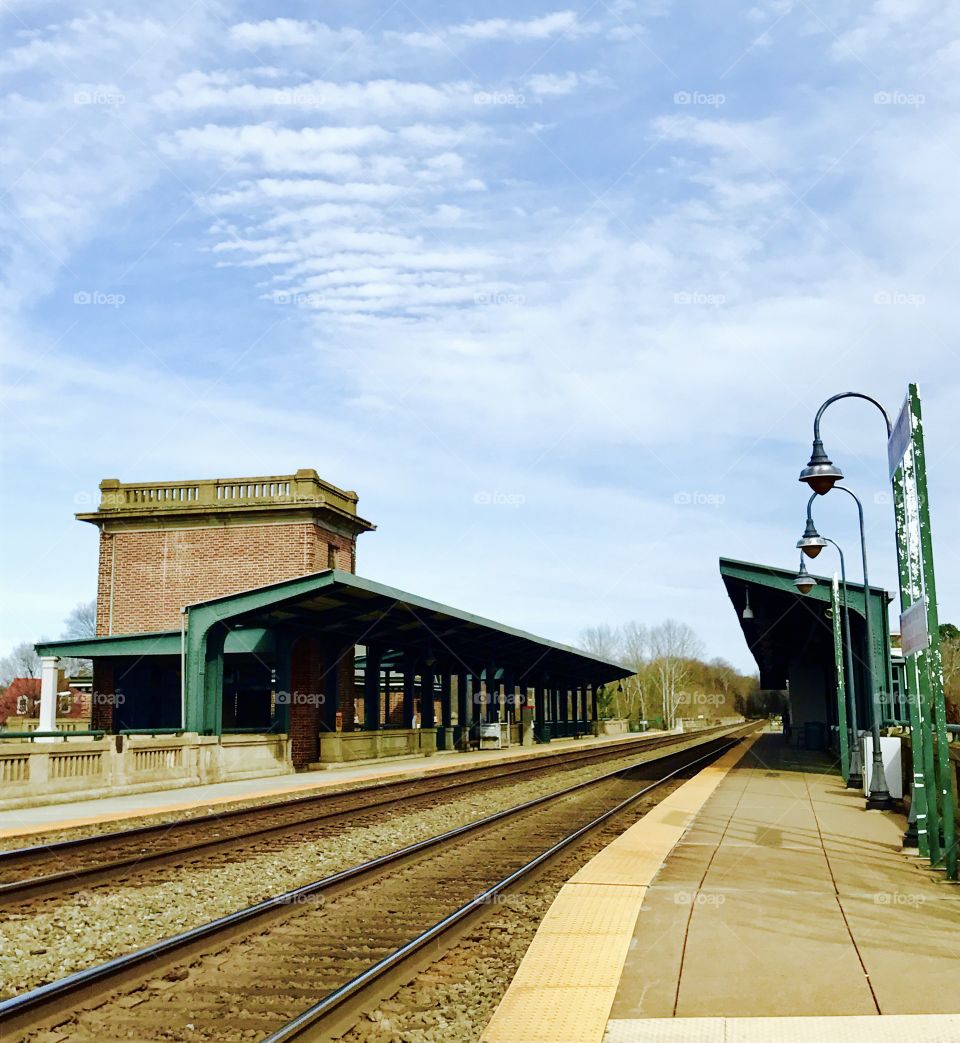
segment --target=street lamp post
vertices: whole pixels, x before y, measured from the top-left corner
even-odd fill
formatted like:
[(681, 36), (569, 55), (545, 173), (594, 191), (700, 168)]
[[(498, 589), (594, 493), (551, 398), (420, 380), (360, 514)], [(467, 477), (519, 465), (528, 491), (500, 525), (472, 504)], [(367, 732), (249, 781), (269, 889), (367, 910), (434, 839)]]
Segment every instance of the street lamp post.
[(865, 665), (873, 710), (872, 731), (873, 756), (872, 761), (871, 791), (867, 803), (867, 809), (887, 809), (893, 805), (887, 786), (880, 747), (880, 709), (874, 675), (874, 652), (863, 506), (858, 497), (848, 488), (836, 484), (844, 478), (842, 472), (826, 455), (820, 435), (820, 422), (827, 408), (836, 401), (848, 398), (857, 398), (870, 402), (881, 412), (885, 422), (888, 439), (892, 431), (892, 425), (884, 407), (875, 398), (859, 392), (843, 392), (828, 399), (819, 407), (814, 420), (814, 436), (811, 457), (807, 465), (800, 473), (799, 480), (808, 484), (815, 495), (824, 495), (836, 487), (844, 489), (857, 503), (860, 527), (864, 585), (866, 632), (868, 651)]
[(863, 505), (855, 492), (844, 485), (837, 485), (836, 489), (841, 489), (851, 497), (857, 506), (857, 512), (860, 522), (860, 553), (863, 564), (863, 611), (867, 632), (867, 653), (864, 665), (867, 676), (867, 690), (870, 694), (873, 717), (871, 732), (873, 740), (873, 761), (870, 777), (870, 795), (867, 799), (867, 808), (885, 811), (893, 806), (893, 799), (887, 786), (887, 777), (883, 767), (883, 753), (880, 748), (880, 728), (881, 720), (880, 695), (873, 669), (873, 614), (870, 610), (870, 577), (867, 567), (867, 537), (863, 519)]
[(804, 534), (796, 545), (809, 557), (815, 558), (827, 543), (835, 547), (840, 558), (845, 640), (847, 654), (846, 663), (847, 686), (850, 693), (850, 720), (852, 736), (847, 783), (847, 788), (862, 788), (863, 782), (855, 678), (853, 667), (853, 647), (851, 638), (845, 560), (842, 549), (834, 540), (820, 535), (814, 525), (812, 515), (812, 504), (818, 494), (813, 493), (808, 501), (806, 526)]

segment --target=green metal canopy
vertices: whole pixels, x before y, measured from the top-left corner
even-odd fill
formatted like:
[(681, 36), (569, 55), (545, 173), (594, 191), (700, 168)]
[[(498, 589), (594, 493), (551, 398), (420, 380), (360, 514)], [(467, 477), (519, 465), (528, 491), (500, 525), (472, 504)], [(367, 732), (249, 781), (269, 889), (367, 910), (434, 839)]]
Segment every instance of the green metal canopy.
[(324, 571), (193, 604), (185, 608), (183, 630), (37, 644), (39, 654), (82, 657), (138, 657), (179, 655), (183, 661), (183, 722), (188, 730), (217, 733), (220, 729), (224, 653), (262, 650), (293, 635), (316, 634), (345, 651), (359, 645), (402, 654), (407, 661), (436, 662), (449, 672), (481, 675), (491, 668), (522, 686), (553, 683), (574, 687), (598, 686), (631, 675), (631, 668), (476, 615), (339, 570)]
[[(811, 674), (822, 674), (822, 684), (828, 691), (833, 683), (834, 660), (830, 611), (832, 576), (814, 575), (817, 583), (807, 595), (800, 595), (793, 583), (797, 571), (757, 563), (721, 558), (719, 562), (721, 575), (746, 641), (759, 667), (761, 688), (782, 690), (790, 687), (792, 695), (803, 687), (816, 686)], [(891, 598), (884, 589), (871, 585), (868, 593), (863, 585), (848, 580), (847, 586), (855, 669), (859, 680), (857, 687), (863, 721), (868, 719), (871, 700), (867, 697), (865, 664), (867, 654), (865, 614), (869, 609), (873, 622), (874, 644), (872, 651), (875, 678), (884, 698), (891, 698), (890, 632), (887, 606)], [(750, 613), (743, 618), (749, 600)]]

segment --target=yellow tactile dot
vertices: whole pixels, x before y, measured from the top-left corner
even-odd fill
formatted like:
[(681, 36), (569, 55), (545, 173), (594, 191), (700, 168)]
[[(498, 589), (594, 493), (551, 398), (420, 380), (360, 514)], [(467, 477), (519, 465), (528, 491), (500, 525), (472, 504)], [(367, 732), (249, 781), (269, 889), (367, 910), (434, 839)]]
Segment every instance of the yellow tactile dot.
[(601, 1039), (605, 1030), (606, 1012), (612, 1003), (616, 988), (543, 988), (516, 987), (515, 1002), (508, 1015), (501, 1015), (499, 1009), (482, 1035), (483, 1043), (576, 1043), (585, 1039)]

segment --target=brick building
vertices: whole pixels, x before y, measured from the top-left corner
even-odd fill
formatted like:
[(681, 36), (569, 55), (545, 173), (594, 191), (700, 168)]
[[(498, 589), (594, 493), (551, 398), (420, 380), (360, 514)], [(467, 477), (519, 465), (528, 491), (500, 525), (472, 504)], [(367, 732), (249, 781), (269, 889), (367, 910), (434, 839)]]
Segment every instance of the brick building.
[(97, 605), (97, 636), (151, 632), (179, 628), (181, 609), (190, 604), (330, 568), (356, 572), (356, 536), (375, 527), (357, 514), (358, 496), (321, 480), (314, 469), (300, 469), (295, 475), (169, 483), (122, 484), (113, 478), (100, 482), (101, 502), (97, 512), (76, 514), (78, 519), (97, 525), (100, 536)]
[[(299, 768), (319, 761), (348, 760), (463, 747), (479, 740), (479, 724), (499, 725), (506, 740), (520, 735), (522, 708), (528, 710), (527, 735), (536, 719), (541, 742), (555, 735), (580, 734), (595, 720), (598, 686), (630, 673), (625, 667), (356, 575), (356, 537), (375, 527), (357, 514), (357, 495), (324, 482), (312, 469), (293, 475), (164, 483), (102, 482), (99, 509), (76, 516), (99, 527), (97, 634), (92, 638), (37, 643), (44, 662), (42, 692), (54, 693), (57, 664), (62, 657), (91, 658), (94, 664), (91, 728), (120, 734), (117, 747), (167, 734), (186, 736), (225, 773), (273, 771), (280, 762)], [(172, 746), (163, 756), (184, 759)]]
[[(101, 501), (97, 511), (76, 516), (99, 527), (97, 637), (153, 633), (178, 629), (186, 606), (328, 569), (355, 573), (357, 536), (376, 527), (357, 514), (358, 495), (321, 480), (314, 469), (301, 469), (292, 475), (154, 483), (123, 483), (111, 478), (100, 483)], [(119, 664), (111, 659), (94, 660), (93, 727), (111, 728), (118, 722), (117, 692), (123, 700), (118, 716), (129, 728), (147, 724), (145, 716), (125, 707), (124, 692), (134, 688), (142, 695), (138, 703), (155, 723), (172, 724), (177, 708), (165, 695), (181, 685), (182, 663), (145, 660)], [(270, 726), (270, 696), (276, 681), (271, 656), (248, 651), (230, 656), (224, 678), (224, 722), (236, 729)], [(292, 682), (298, 690), (315, 691), (329, 656), (322, 642), (304, 636), (292, 647)], [(291, 708), (289, 724), (294, 762), (301, 765), (317, 759), (318, 707), (299, 704)], [(342, 703), (352, 726), (353, 656), (338, 654)]]

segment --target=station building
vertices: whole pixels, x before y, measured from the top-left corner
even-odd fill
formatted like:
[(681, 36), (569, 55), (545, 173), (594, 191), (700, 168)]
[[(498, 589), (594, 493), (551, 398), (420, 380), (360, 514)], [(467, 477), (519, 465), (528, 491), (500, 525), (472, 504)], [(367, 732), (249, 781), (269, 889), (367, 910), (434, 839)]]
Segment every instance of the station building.
[(258, 756), (299, 769), (323, 763), (468, 747), (498, 728), (503, 745), (584, 734), (597, 728), (597, 691), (631, 672), (621, 665), (356, 575), (357, 538), (376, 527), (358, 513), (358, 495), (324, 481), (310, 468), (288, 475), (137, 484), (104, 479), (98, 510), (76, 515), (99, 530), (96, 638), (38, 643), (45, 678), (53, 676), (60, 657), (90, 658), (93, 662), (92, 729), (121, 737), (176, 735), (229, 750), (234, 778), (242, 763), (254, 771)]

